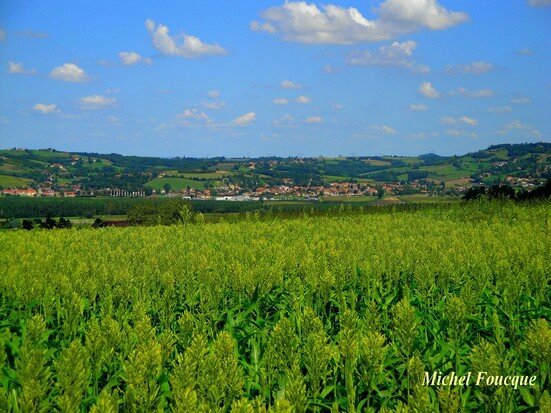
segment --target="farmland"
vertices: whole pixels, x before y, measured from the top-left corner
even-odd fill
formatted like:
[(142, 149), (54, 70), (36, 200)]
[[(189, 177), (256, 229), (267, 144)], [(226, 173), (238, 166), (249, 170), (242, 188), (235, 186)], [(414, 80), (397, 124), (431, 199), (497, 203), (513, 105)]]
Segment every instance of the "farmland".
[(371, 196), (380, 187), (389, 195), (430, 194), (436, 196), (456, 197), (472, 186), (507, 183), (519, 189), (541, 185), (550, 175), (551, 143), (536, 143), (495, 145), (472, 153), (454, 156), (441, 156), (434, 154), (425, 154), (417, 157), (383, 156), (301, 158), (297, 157), (225, 158), (165, 158), (126, 156), (115, 154), (81, 153), (62, 152), (53, 149), (27, 150), (12, 149), (0, 150), (0, 190), (18, 186), (28, 186), (60, 196), (66, 192), (74, 192), (79, 196), (113, 195), (120, 196), (148, 195), (174, 192), (193, 198), (207, 199), (217, 195), (226, 196), (243, 195), (266, 198), (279, 197), (289, 199), (295, 197), (311, 198), (325, 195), (336, 196)]
[[(238, 222), (199, 223), (167, 226), (40, 231), (2, 231), (0, 235), (2, 265), (0, 283), (0, 411), (230, 411), (234, 412), (293, 411), (460, 411), (551, 409), (549, 389), (551, 355), (550, 234), (551, 210), (548, 203), (515, 204), (482, 202), (422, 207), (412, 211), (387, 206), (376, 211), (261, 220), (253, 213)], [(423, 386), (424, 371), (463, 374), (484, 370), (490, 375), (536, 375), (535, 385), (518, 388), (489, 386)]]

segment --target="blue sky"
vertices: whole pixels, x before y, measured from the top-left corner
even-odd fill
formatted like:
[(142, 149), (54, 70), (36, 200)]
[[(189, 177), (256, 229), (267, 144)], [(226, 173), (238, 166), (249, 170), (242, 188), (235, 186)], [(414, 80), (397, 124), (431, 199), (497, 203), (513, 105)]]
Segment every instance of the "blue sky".
[(551, 130), (551, 0), (464, 1), (458, 0), (399, 0), (311, 2), (254, 1), (130, 1), (23, 1), (0, 2), (0, 147), (50, 147), (67, 150), (165, 156), (412, 155), (433, 152), (444, 155), (460, 154), (498, 143), (549, 141)]

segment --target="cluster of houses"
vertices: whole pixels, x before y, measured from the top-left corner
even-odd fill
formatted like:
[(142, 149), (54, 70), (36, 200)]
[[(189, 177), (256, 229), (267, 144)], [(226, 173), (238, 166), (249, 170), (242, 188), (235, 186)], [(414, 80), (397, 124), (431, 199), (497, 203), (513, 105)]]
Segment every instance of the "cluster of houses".
[(35, 197), (39, 196), (48, 197), (57, 197), (55, 196), (64, 197), (77, 197), (77, 191), (55, 191), (50, 188), (40, 188), (36, 189), (28, 187), (29, 188), (9, 188), (0, 190), (0, 193), (4, 195), (18, 196)]
[[(387, 195), (399, 194), (403, 187), (400, 183), (383, 183), (377, 188), (369, 184), (346, 182), (332, 182), (327, 186), (304, 186), (294, 185), (290, 180), (281, 185), (271, 186), (261, 186), (252, 191), (245, 191), (238, 185), (232, 184), (214, 189), (200, 189), (188, 188), (177, 191), (154, 190), (152, 195), (162, 195), (172, 197), (181, 197), (185, 199), (210, 200), (253, 201), (264, 199), (294, 199), (299, 198), (313, 200), (319, 199), (319, 197), (343, 197), (366, 196), (377, 196), (379, 190), (383, 189)], [(35, 188), (12, 188), (0, 190), (0, 194), (33, 197), (57, 197), (94, 196), (125, 197), (145, 197), (149, 194), (144, 190), (130, 190), (115, 188), (106, 188), (95, 191), (87, 191), (76, 185), (68, 191), (55, 191), (49, 186)], [(428, 193), (426, 187), (418, 184), (417, 192)]]
[[(318, 197), (343, 197), (366, 196), (376, 196), (379, 190), (375, 187), (367, 184), (344, 182), (331, 182), (328, 187), (322, 186), (301, 186), (288, 184), (273, 186), (262, 186), (257, 188), (253, 191), (244, 191), (237, 185), (230, 185), (218, 188), (214, 191), (210, 189), (203, 190), (190, 188), (168, 193), (162, 190), (158, 193), (165, 195), (175, 197), (182, 197), (185, 199), (209, 199), (220, 200), (253, 201), (263, 199), (293, 199), (300, 198), (312, 200), (320, 199)], [(398, 183), (385, 183), (380, 186), (387, 194), (397, 194), (403, 187)], [(419, 187), (420, 192), (429, 192), (424, 188)]]
[(506, 176), (506, 180), (509, 185), (519, 187), (526, 188), (530, 188), (535, 187), (539, 185), (543, 185), (544, 181), (540, 179), (524, 178), (515, 177), (511, 176)]

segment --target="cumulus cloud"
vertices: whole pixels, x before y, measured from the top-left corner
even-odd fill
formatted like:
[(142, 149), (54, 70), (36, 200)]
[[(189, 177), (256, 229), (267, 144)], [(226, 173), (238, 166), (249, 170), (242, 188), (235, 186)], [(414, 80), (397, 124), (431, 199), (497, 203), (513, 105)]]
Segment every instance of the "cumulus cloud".
[(301, 89), (302, 87), (302, 85), (295, 83), (289, 80), (285, 80), (281, 82), (280, 86), (285, 89)]
[(526, 132), (536, 137), (540, 137), (541, 136), (541, 132), (535, 128), (529, 125), (525, 124), (518, 120), (515, 120), (504, 126), (504, 129), (499, 132), (499, 134), (504, 135), (505, 135), (514, 130)]
[(152, 62), (153, 61), (149, 58), (144, 58), (138, 54), (139, 53), (133, 52), (124, 51), (118, 53), (119, 58), (122, 64), (130, 66), (131, 65), (135, 65), (139, 63), (147, 64), (151, 64)]
[(75, 64), (71, 63), (66, 63), (62, 65), (53, 69), (50, 74), (51, 78), (69, 82), (85, 82), (88, 78), (84, 70)]
[(115, 103), (115, 99), (99, 95), (92, 95), (90, 96), (82, 97), (79, 101), (82, 109), (89, 110), (94, 110), (106, 108), (113, 106)]
[(54, 104), (48, 104), (36, 103), (33, 108), (34, 110), (43, 114), (52, 114), (58, 112), (59, 112), (56, 105)]
[(303, 95), (299, 95), (295, 100), (296, 103), (305, 104), (307, 104), (311, 102), (312, 100), (311, 98)]
[(468, 137), (473, 139), (477, 139), (478, 138), (478, 134), (474, 132), (458, 129), (448, 129), (445, 133), (450, 136), (455, 137)]
[(212, 99), (216, 99), (220, 97), (221, 94), (220, 91), (216, 90), (212, 90), (208, 92), (207, 91), (207, 96)]
[(184, 109), (182, 113), (178, 115), (178, 118), (182, 120), (184, 125), (195, 123), (207, 123), (211, 121), (208, 115), (201, 111), (195, 108), (189, 109)]
[(346, 64), (353, 66), (365, 66), (388, 67), (402, 67), (420, 73), (427, 73), (431, 70), (428, 66), (416, 63), (413, 59), (413, 53), (418, 44), (415, 41), (409, 40), (401, 43), (395, 42), (389, 45), (381, 46), (378, 51), (374, 52), (366, 51), (356, 51), (349, 54), (346, 60)]
[(449, 116), (441, 118), (441, 123), (445, 124), (446, 125), (451, 125), (459, 123), (463, 123), (470, 126), (477, 126), (479, 122), (475, 119), (467, 116), (463, 116), (458, 118), (454, 118)]
[(284, 127), (293, 127), (294, 118), (293, 116), (289, 114), (285, 114), (280, 118), (273, 121), (273, 124), (277, 126)]
[(375, 125), (371, 127), (371, 128), (381, 133), (388, 135), (392, 135), (396, 134), (396, 130), (391, 127), (386, 125)]
[(367, 19), (357, 8), (347, 8), (332, 4), (323, 5), (319, 7), (315, 3), (299, 2), (287, 2), (280, 6), (271, 7), (262, 12), (261, 16), (264, 21), (250, 23), (251, 30), (267, 32), (280, 35), (283, 40), (288, 41), (313, 44), (347, 44), (385, 40), (422, 29), (439, 30), (445, 29), (467, 21), (469, 16), (465, 13), (447, 10), (439, 4), (437, 0), (386, 0), (374, 11), (377, 16), (372, 20)]
[(274, 98), (272, 102), (277, 105), (285, 105), (289, 103), (289, 101), (287, 99), (283, 98), (279, 97), (281, 98)]
[(217, 100), (215, 101), (206, 101), (202, 102), (202, 106), (207, 109), (212, 110), (217, 110), (222, 108), (226, 106), (226, 102), (221, 100)]
[(24, 65), (20, 62), (15, 62), (9, 61), (8, 64), (8, 72), (11, 74), (33, 75), (34, 75), (38, 72), (34, 69), (28, 69), (24, 68)]
[(210, 55), (215, 56), (226, 55), (227, 51), (217, 44), (209, 44), (205, 43), (195, 36), (184, 34), (176, 36), (170, 36), (168, 27), (162, 24), (156, 25), (154, 21), (148, 19), (145, 23), (146, 28), (152, 40), (154, 47), (163, 54), (168, 55), (179, 56), (188, 59), (196, 58)]
[(422, 82), (418, 90), (421, 95), (428, 98), (432, 99), (436, 99), (440, 96), (439, 92), (434, 88), (430, 82)]
[(310, 116), (312, 117), (307, 117), (305, 120), (306, 123), (312, 124), (321, 123), (323, 122), (323, 118), (319, 116)]
[(245, 114), (238, 117), (232, 121), (232, 124), (238, 126), (248, 126), (254, 122), (256, 118), (256, 113), (254, 112), (249, 112)]
[(496, 94), (495, 93), (492, 89), (486, 89), (474, 90), (474, 91), (466, 89), (462, 87), (460, 87), (455, 90), (451, 92), (450, 93), (451, 96), (458, 96), (474, 98), (487, 98), (492, 97)]
[(108, 116), (108, 118), (107, 119), (110, 124), (118, 126), (121, 126), (121, 122), (120, 119), (114, 116)]
[(489, 107), (487, 108), (488, 112), (493, 113), (508, 113), (512, 112), (512, 108), (509, 106), (501, 106), (495, 107), (495, 106), (493, 107)]
[(411, 104), (409, 107), (410, 110), (415, 111), (424, 111), (428, 109), (426, 105), (422, 104)]
[(528, 4), (533, 7), (542, 7), (551, 6), (551, 0), (528, 0)]
[(518, 97), (515, 97), (510, 99), (510, 102), (517, 105), (526, 105), (532, 103), (532, 101), (530, 98), (522, 96)]
[(481, 75), (495, 70), (495, 66), (491, 63), (483, 61), (477, 61), (470, 64), (447, 65), (445, 69), (448, 73), (453, 74)]
[(276, 31), (275, 27), (268, 22), (260, 23), (256, 21), (251, 21), (249, 25), (251, 30), (258, 32), (262, 31), (270, 33), (275, 33)]
[(459, 118), (459, 122), (460, 121), (470, 126), (474, 126), (478, 125), (478, 121), (476, 119), (465, 116), (463, 116)]

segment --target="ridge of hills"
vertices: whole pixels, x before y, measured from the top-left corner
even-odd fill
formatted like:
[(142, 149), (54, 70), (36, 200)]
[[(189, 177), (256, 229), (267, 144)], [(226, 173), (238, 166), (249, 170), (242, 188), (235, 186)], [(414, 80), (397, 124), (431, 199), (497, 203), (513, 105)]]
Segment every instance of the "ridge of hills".
[(44, 188), (55, 191), (74, 191), (80, 195), (100, 194), (102, 190), (115, 188), (130, 193), (141, 190), (143, 194), (171, 192), (223, 192), (231, 189), (234, 193), (254, 192), (261, 188), (284, 186), (305, 188), (338, 186), (346, 183), (361, 191), (366, 188), (384, 187), (389, 193), (437, 193), (441, 195), (457, 195), (472, 185), (504, 183), (523, 188), (539, 185), (551, 177), (551, 143), (538, 142), (534, 143), (494, 145), (482, 150), (458, 156), (442, 156), (430, 153), (415, 157), (401, 156), (314, 157), (202, 158), (181, 157), (167, 158), (61, 151), (53, 149), (32, 149), (16, 148), (0, 150), (0, 188)]

